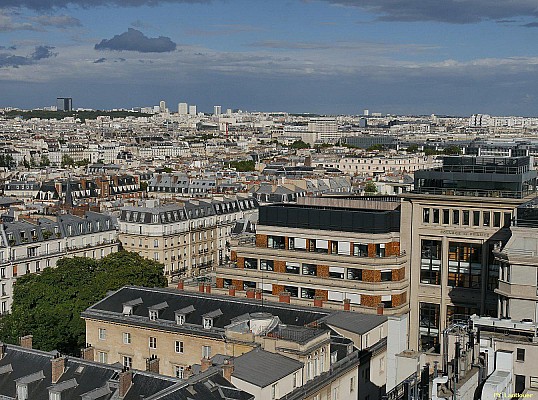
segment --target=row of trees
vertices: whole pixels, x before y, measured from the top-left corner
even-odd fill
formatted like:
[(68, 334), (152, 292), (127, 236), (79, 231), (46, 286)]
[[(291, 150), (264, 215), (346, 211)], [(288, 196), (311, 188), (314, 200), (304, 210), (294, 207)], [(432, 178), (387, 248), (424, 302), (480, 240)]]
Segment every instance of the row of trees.
[(163, 265), (152, 260), (144, 259), (136, 253), (122, 251), (110, 255), (100, 260), (88, 258), (64, 258), (58, 261), (57, 268), (46, 268), (39, 274), (28, 274), (18, 278), (14, 288), (12, 312), (0, 319), (0, 339), (8, 343), (16, 344), (21, 336), (32, 334), (34, 347), (46, 351), (57, 350), (65, 354), (78, 355), (79, 349), (85, 345), (85, 324), (80, 315), (82, 311), (105, 297), (108, 291), (116, 290), (125, 285), (137, 285), (149, 287), (166, 287), (167, 281), (163, 274)]

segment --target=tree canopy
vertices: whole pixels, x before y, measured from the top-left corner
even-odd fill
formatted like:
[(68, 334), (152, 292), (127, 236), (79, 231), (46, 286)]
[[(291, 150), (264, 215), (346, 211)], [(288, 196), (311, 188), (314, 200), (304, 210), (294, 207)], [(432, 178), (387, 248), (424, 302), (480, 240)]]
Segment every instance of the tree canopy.
[(310, 148), (310, 144), (306, 143), (305, 142), (301, 140), (298, 140), (294, 142), (289, 146), (292, 149), (305, 149)]
[(236, 169), (236, 171), (240, 172), (244, 172), (255, 171), (255, 162), (252, 160), (243, 160), (241, 161), (233, 161), (229, 163), (230, 167)]
[(115, 290), (129, 284), (150, 287), (165, 287), (167, 282), (163, 274), (163, 265), (154, 261), (145, 259), (135, 253), (122, 251), (109, 255), (101, 260), (80, 257), (59, 259), (56, 268), (46, 268), (39, 274), (30, 274), (19, 277), (14, 287), (12, 312), (0, 319), (0, 337), (3, 341), (16, 344), (21, 336), (33, 334), (33, 347), (46, 351), (58, 350), (62, 353), (76, 355), (85, 343), (85, 322), (80, 317), (80, 313), (93, 304), (104, 298), (108, 291)]
[(364, 187), (365, 193), (377, 193), (378, 190), (376, 185), (374, 182), (370, 181), (366, 182), (366, 183)]

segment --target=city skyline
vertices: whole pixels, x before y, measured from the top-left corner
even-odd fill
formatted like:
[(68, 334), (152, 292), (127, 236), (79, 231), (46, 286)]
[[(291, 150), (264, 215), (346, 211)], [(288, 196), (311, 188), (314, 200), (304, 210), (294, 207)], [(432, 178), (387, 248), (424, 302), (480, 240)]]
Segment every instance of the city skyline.
[(464, 115), (483, 113), (502, 115), (535, 115), (538, 60), (534, 38), (538, 12), (532, 1), (519, 0), (504, 4), (488, 0), (428, 2), (406, 1), (396, 5), (392, 2), (363, 0), (291, 1), (272, 3), (237, 1), (166, 1), (6, 0), (0, 8), (0, 30), (3, 38), (0, 48), (0, 89), (3, 95), (0, 107), (38, 108), (53, 105), (57, 96), (74, 97), (74, 108), (119, 108), (155, 104), (164, 99), (174, 113), (178, 102), (197, 104), (200, 110), (212, 110), (214, 105), (257, 111), (310, 112), (324, 114), (360, 114), (363, 109), (396, 114), (441, 114)]

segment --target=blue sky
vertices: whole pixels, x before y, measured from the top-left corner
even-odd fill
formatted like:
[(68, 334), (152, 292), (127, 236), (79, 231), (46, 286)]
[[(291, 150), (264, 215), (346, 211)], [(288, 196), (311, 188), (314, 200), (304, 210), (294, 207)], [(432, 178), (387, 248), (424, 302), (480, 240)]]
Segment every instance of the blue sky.
[(0, 106), (29, 108), (53, 105), (57, 96), (73, 97), (75, 107), (108, 108), (153, 105), (163, 98), (174, 112), (179, 101), (197, 104), (200, 110), (211, 111), (214, 104), (251, 111), (280, 111), (337, 114), (359, 114), (364, 108), (385, 113), (469, 115), (475, 113), (489, 113), (497, 115), (538, 115), (538, 2), (534, 0), (288, 0), (1, 0), (0, 6)]

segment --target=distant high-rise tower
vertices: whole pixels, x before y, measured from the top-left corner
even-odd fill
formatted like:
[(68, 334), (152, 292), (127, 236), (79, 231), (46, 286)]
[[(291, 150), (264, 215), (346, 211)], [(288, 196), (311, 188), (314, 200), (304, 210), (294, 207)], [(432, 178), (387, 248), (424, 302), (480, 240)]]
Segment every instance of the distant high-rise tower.
[(57, 100), (57, 111), (72, 111), (72, 98), (58, 97)]
[(215, 107), (214, 105), (214, 115), (216, 116), (221, 115), (221, 113), (222, 109), (220, 105), (216, 105)]
[(160, 101), (159, 106), (159, 111), (162, 113), (166, 112), (166, 102), (164, 101)]
[(369, 116), (369, 110), (368, 109), (364, 109), (363, 114), (365, 116)]
[(189, 113), (189, 115), (197, 115), (197, 106), (195, 105), (191, 105), (188, 107)]
[(179, 103), (178, 106), (178, 114), (183, 115), (187, 115), (188, 113), (188, 104), (186, 103)]

